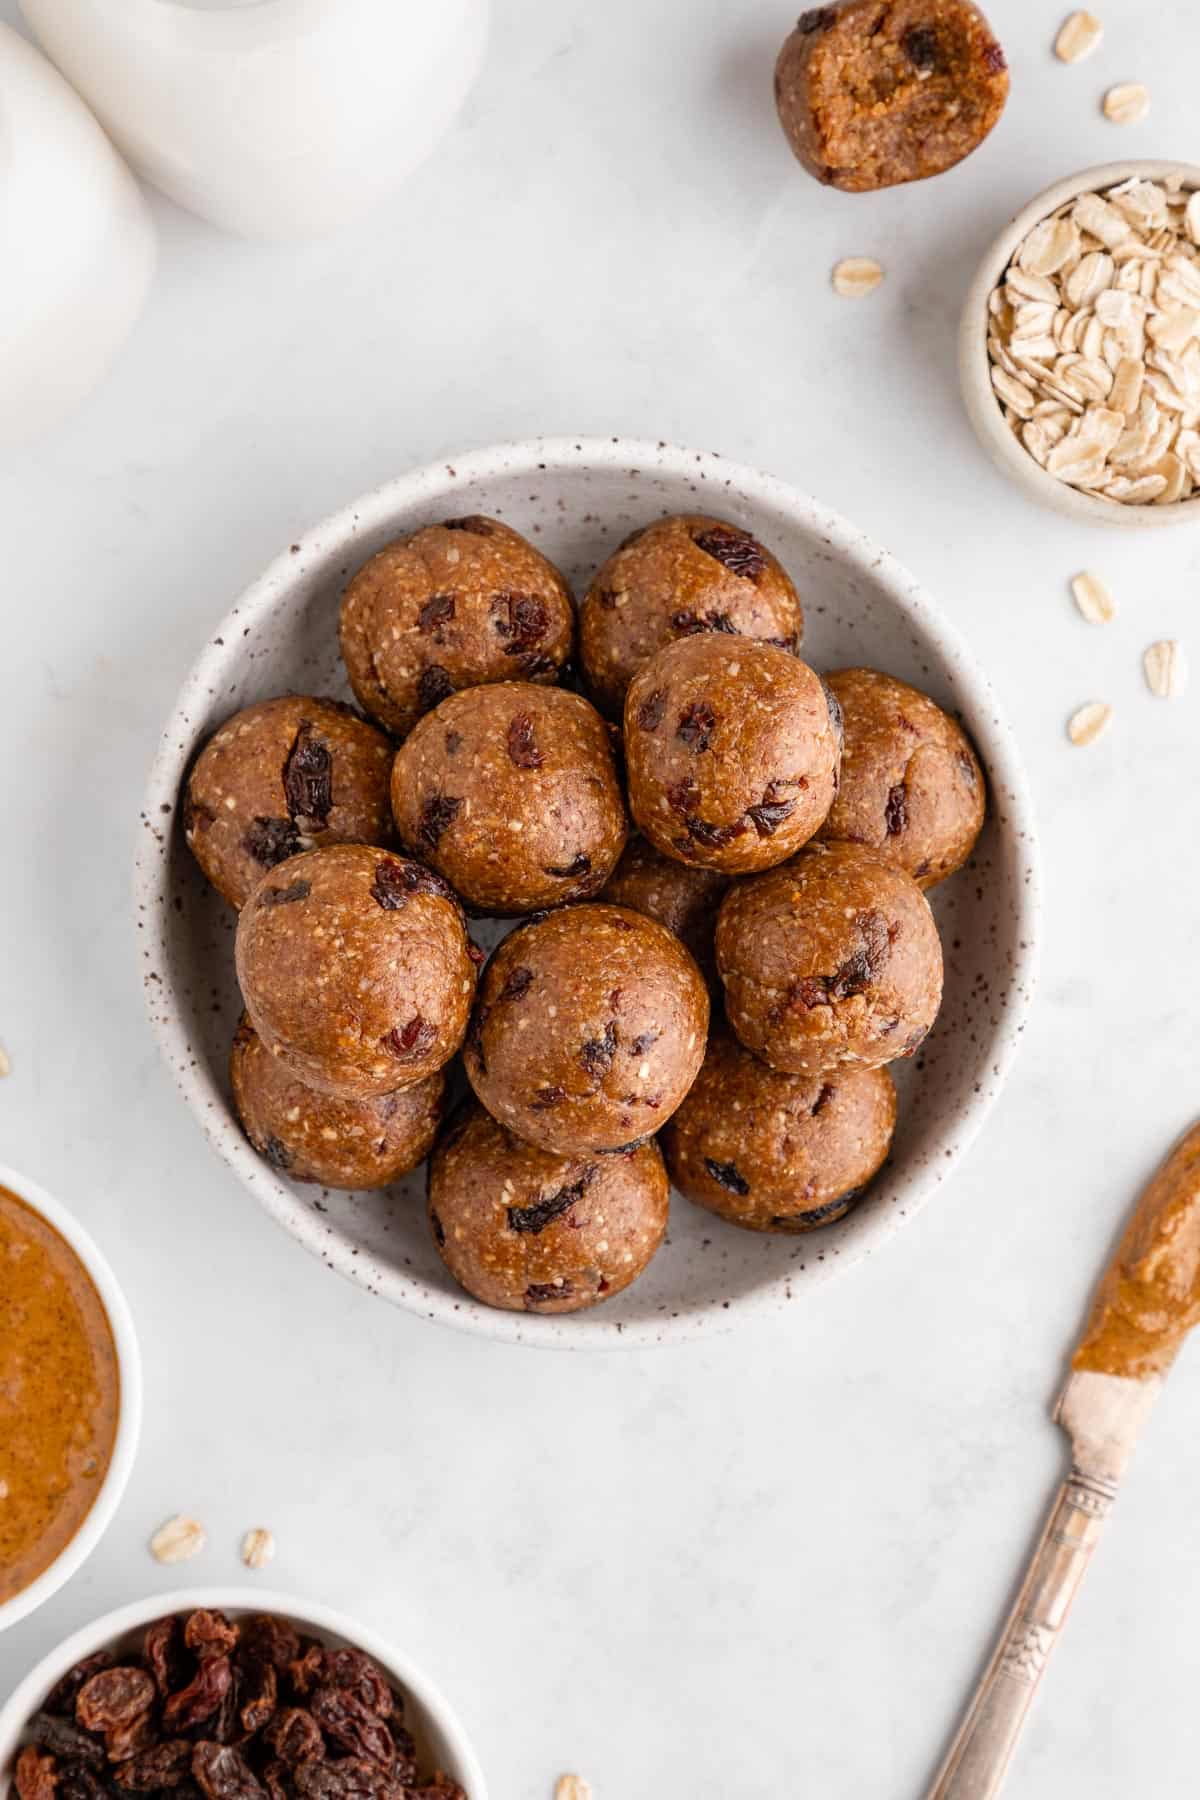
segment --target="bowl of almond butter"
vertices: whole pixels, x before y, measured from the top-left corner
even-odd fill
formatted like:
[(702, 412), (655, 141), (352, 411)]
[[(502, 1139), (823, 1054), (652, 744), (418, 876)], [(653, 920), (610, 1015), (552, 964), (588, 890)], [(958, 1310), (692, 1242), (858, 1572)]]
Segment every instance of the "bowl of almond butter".
[(959, 365), (963, 397), (972, 425), (992, 460), (1034, 498), (1075, 520), (1134, 528), (1168, 526), (1200, 519), (1200, 165), (1146, 160), (1099, 166), (1066, 178), (1035, 197), (1002, 231), (983, 258), (969, 291), (960, 326)]

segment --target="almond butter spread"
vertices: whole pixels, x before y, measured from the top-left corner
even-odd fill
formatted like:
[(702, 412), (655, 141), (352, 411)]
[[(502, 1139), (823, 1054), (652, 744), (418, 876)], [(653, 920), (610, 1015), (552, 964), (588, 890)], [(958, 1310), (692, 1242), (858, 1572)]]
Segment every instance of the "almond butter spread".
[(1095, 1297), (1085, 1332), (1072, 1360), (1075, 1368), (1134, 1378), (1160, 1373), (1169, 1367), (1186, 1334), (1200, 1322), (1200, 1127), (1197, 1123), (1177, 1145), (1143, 1193)]
[(73, 1250), (46, 1220), (10, 1191), (0, 1187), (0, 1603), (11, 1599), (48, 1568), (76, 1534), (98, 1494), (111, 1459), (119, 1411), (119, 1371), (111, 1327), (100, 1296)]

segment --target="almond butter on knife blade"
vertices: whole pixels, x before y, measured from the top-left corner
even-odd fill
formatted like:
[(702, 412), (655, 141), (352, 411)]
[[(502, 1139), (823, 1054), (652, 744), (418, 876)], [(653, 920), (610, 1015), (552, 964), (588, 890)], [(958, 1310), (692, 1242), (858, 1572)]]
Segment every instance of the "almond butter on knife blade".
[(1073, 1446), (1071, 1473), (1062, 1485), (1001, 1638), (932, 1787), (927, 1800), (988, 1800), (998, 1793), (1030, 1705), (1079, 1586), (1142, 1427), (1188, 1332), (1200, 1322), (1200, 1126), (1197, 1122), (1179, 1142), (1143, 1192), (1099, 1287), (1054, 1415)]

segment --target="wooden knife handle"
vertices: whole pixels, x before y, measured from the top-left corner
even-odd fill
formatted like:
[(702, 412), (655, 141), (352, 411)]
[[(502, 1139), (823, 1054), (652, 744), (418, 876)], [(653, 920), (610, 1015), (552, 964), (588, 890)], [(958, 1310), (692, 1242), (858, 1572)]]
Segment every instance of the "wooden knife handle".
[(1001, 1638), (926, 1800), (989, 1800), (998, 1794), (1026, 1717), (1112, 1503), (1115, 1490), (1075, 1471), (1060, 1489)]

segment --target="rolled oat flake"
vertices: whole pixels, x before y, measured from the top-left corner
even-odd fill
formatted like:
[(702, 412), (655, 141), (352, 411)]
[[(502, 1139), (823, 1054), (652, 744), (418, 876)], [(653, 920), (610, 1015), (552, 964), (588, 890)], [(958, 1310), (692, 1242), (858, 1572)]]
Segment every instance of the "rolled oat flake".
[(1108, 728), (1112, 717), (1112, 707), (1105, 702), (1093, 701), (1084, 704), (1073, 713), (1067, 725), (1067, 734), (1072, 744), (1081, 747), (1091, 744)]
[(199, 1522), (185, 1515), (176, 1515), (160, 1527), (150, 1541), (150, 1552), (159, 1563), (171, 1565), (189, 1560), (202, 1552), (207, 1542), (207, 1533)]
[(1143, 654), (1143, 667), (1147, 686), (1157, 698), (1178, 698), (1185, 689), (1187, 677), (1186, 661), (1182, 645), (1176, 640), (1159, 640), (1149, 646)]
[(840, 260), (833, 268), (831, 279), (835, 292), (844, 297), (863, 297), (872, 292), (879, 286), (884, 276), (883, 268), (877, 261), (866, 257), (853, 257)]
[(1098, 47), (1103, 37), (1103, 25), (1092, 13), (1083, 10), (1073, 12), (1066, 18), (1057, 35), (1054, 47), (1055, 53), (1060, 60), (1066, 63), (1075, 63), (1092, 54)]
[(262, 1569), (274, 1558), (276, 1547), (274, 1536), (271, 1531), (265, 1528), (254, 1528), (244, 1534), (241, 1546), (241, 1558), (245, 1566), (254, 1570)]

